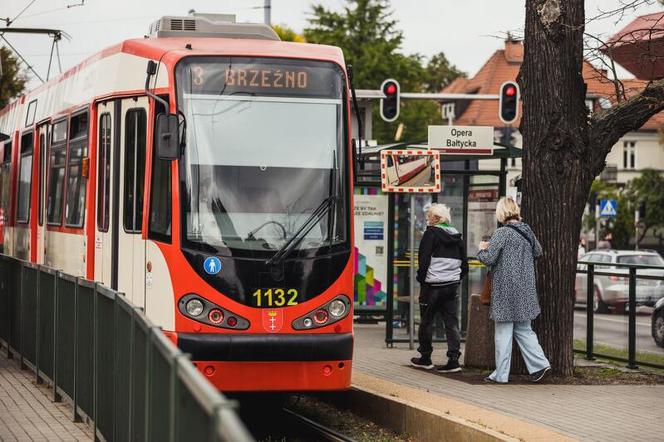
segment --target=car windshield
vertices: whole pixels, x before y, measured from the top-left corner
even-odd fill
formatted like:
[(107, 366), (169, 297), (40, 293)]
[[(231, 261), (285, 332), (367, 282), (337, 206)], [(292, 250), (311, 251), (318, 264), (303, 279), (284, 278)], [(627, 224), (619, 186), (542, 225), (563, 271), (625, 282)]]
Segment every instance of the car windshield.
[(311, 229), (298, 245), (297, 249), (313, 249), (346, 242), (346, 186), (343, 111), (343, 80), (340, 69), (330, 63), (292, 60), (207, 57), (186, 59), (177, 66), (178, 107), (186, 119), (186, 146), (183, 158), (184, 240), (190, 246), (211, 246), (221, 254), (226, 249), (273, 253), (286, 243), (326, 198), (335, 197), (335, 208)]
[(640, 255), (633, 255), (617, 256), (617, 262), (621, 264), (636, 264), (658, 266), (664, 266), (664, 260), (661, 256), (654, 254), (644, 254)]

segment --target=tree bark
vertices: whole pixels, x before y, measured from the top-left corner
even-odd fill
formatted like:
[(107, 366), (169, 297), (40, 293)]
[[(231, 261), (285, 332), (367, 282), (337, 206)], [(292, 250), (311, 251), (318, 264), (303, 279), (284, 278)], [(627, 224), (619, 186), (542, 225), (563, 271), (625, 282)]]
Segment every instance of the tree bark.
[(641, 126), (664, 107), (664, 81), (653, 82), (641, 93), (589, 118), (585, 102), (586, 88), (582, 74), (584, 22), (584, 0), (527, 0), (526, 7), (524, 58), (518, 78), (522, 93), (523, 113), (520, 130), (523, 136), (524, 153), (523, 170), (523, 213), (525, 221), (530, 224), (543, 246), (545, 254), (537, 262), (537, 282), (542, 313), (533, 325), (555, 374), (569, 376), (573, 374), (573, 328), (574, 287), (578, 241), (584, 209), (593, 179), (603, 170), (607, 154), (622, 135)]

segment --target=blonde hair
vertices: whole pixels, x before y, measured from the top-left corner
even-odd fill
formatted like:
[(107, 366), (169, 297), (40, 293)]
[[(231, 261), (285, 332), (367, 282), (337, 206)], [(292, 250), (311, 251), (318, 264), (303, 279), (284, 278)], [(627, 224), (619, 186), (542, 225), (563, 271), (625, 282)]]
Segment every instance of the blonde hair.
[(451, 212), (449, 207), (444, 204), (432, 203), (430, 207), (427, 212), (427, 217), (431, 224), (433, 225), (441, 223), (451, 223)]
[(498, 202), (496, 208), (496, 217), (498, 221), (502, 224), (509, 220), (513, 219), (521, 221), (520, 210), (520, 206), (516, 203), (512, 197), (502, 197)]

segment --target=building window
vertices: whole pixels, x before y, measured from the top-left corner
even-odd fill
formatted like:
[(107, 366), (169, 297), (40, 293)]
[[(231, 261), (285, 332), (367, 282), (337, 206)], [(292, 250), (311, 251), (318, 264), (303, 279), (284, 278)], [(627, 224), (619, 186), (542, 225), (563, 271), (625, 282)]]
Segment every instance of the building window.
[(19, 174), (18, 193), (16, 215), (17, 222), (22, 223), (28, 223), (30, 212), (31, 192), (32, 170), (33, 148), (33, 132), (22, 134), (21, 138), (20, 151)]
[(110, 202), (111, 148), (111, 117), (110, 113), (105, 113), (100, 116), (98, 140), (98, 188), (97, 193), (98, 197), (97, 206), (97, 219), (98, 231), (107, 232), (109, 228), (110, 212)]
[(72, 227), (83, 227), (86, 195), (88, 171), (87, 153), (88, 149), (88, 111), (71, 116), (69, 135), (69, 152), (67, 164), (67, 183), (65, 211), (65, 225)]
[(49, 163), (48, 193), (47, 204), (47, 223), (51, 225), (60, 225), (62, 221), (62, 208), (64, 185), (66, 158), (67, 126), (67, 120), (64, 119), (57, 122), (53, 125), (51, 146), (50, 150)]
[(143, 201), (144, 176), (145, 170), (146, 126), (147, 119), (145, 109), (137, 108), (128, 111), (125, 117), (125, 147), (124, 170), (124, 211), (123, 222), (125, 231), (129, 233), (140, 233), (142, 225)]
[(636, 169), (636, 141), (623, 141), (623, 169)]

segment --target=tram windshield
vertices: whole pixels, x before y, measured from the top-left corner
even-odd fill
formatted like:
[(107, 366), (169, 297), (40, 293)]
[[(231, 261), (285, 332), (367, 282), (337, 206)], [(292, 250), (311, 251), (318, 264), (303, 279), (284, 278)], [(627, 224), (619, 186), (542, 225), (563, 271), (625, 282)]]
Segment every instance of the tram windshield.
[[(183, 60), (177, 67), (178, 106), (186, 119), (186, 140), (181, 177), (183, 182), (184, 238), (187, 247), (214, 248), (219, 253), (239, 251), (272, 255), (286, 244), (295, 242), (298, 250), (329, 248), (347, 242), (347, 182), (344, 126), (343, 81), (341, 70), (331, 63), (292, 60), (227, 57), (197, 57)], [(292, 239), (327, 198), (334, 197), (335, 204), (302, 238)]]

